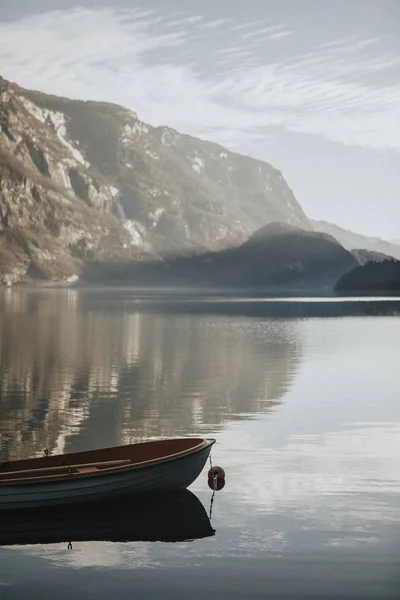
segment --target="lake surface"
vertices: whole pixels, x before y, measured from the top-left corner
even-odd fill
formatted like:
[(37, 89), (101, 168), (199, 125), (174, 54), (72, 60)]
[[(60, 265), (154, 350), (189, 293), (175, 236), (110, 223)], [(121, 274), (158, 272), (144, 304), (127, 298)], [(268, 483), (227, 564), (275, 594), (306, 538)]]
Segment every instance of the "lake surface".
[[(215, 534), (181, 543), (88, 541), (24, 546), (0, 547), (0, 599), (26, 598), (162, 598), (387, 599), (400, 598), (400, 301), (269, 301), (242, 299), (147, 298), (127, 290), (16, 290), (0, 292), (0, 460), (41, 455), (45, 447), (56, 453), (172, 436), (204, 435), (217, 438), (212, 454), (213, 462), (226, 468), (226, 487), (213, 497), (211, 521)], [(207, 484), (207, 468), (190, 489), (195, 525), (208, 521), (212, 493)], [(177, 505), (178, 518), (171, 513), (169, 527), (179, 526), (179, 509)]]

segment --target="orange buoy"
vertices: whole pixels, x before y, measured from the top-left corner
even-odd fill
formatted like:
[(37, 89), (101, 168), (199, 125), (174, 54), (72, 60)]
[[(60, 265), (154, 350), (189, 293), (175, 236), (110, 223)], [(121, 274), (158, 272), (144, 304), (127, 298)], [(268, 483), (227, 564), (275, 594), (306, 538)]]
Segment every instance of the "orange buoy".
[(225, 479), (215, 479), (209, 478), (208, 481), (208, 487), (214, 491), (219, 491), (223, 489), (225, 485)]
[(212, 480), (216, 479), (217, 481), (224, 480), (225, 480), (225, 472), (223, 468), (219, 466), (214, 466), (209, 469), (208, 474), (208, 480)]

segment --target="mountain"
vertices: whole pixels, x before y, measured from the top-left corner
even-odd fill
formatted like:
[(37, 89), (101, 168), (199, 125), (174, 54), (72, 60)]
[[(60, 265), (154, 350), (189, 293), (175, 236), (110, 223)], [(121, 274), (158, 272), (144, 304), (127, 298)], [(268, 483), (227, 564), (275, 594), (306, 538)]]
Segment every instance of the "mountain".
[(382, 262), (369, 262), (352, 270), (341, 278), (337, 283), (335, 287), (335, 291), (344, 295), (400, 295), (400, 261), (391, 260), (387, 260)]
[(10, 284), (28, 276), (54, 280), (70, 280), (79, 277), (87, 260), (140, 260), (170, 252), (215, 250), (241, 243), (258, 227), (276, 221), (308, 229), (308, 220), (280, 172), (267, 163), (233, 153), (216, 144), (183, 135), (167, 127), (153, 127), (142, 122), (134, 112), (113, 104), (72, 100), (23, 89), (0, 78), (0, 233), (1, 281)]
[(181, 256), (166, 258), (162, 261), (138, 264), (114, 263), (93, 263), (87, 266), (85, 277), (93, 282), (124, 283), (153, 287), (172, 286), (188, 286), (198, 288), (277, 291), (288, 293), (323, 290), (331, 291), (335, 283), (343, 274), (357, 266), (357, 260), (333, 238), (327, 235), (309, 231), (281, 223), (272, 223), (260, 229), (249, 237), (247, 241), (235, 248), (231, 248), (216, 252), (203, 253), (190, 256)]
[(386, 241), (379, 238), (365, 236), (350, 231), (330, 223), (323, 221), (310, 220), (309, 222), (312, 230), (328, 234), (336, 238), (345, 249), (350, 250), (357, 250), (362, 249), (384, 254), (392, 258), (400, 259), (400, 246), (395, 243)]
[(382, 262), (386, 260), (390, 260), (392, 257), (382, 253), (361, 249), (356, 249), (351, 251), (351, 253), (356, 259), (359, 264), (362, 265), (366, 264), (368, 262)]

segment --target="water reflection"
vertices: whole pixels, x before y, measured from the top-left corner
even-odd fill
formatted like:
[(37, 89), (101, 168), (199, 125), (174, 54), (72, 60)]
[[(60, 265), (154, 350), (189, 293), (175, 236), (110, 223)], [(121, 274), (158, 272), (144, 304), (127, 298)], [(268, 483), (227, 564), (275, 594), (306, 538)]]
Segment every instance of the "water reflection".
[(207, 432), (228, 420), (246, 418), (252, 414), (268, 410), (278, 403), (290, 385), (301, 355), (301, 342), (295, 321), (257, 319), (246, 321), (239, 317), (214, 317), (188, 314), (166, 315), (146, 311), (133, 299), (107, 297), (70, 290), (66, 292), (8, 291), (1, 296), (3, 318), (0, 325), (1, 381), (0, 385), (1, 453), (3, 459), (41, 454), (46, 446), (53, 452), (123, 443), (151, 437), (184, 435)]
[[(223, 516), (224, 525), (234, 527), (240, 518), (242, 532), (248, 541), (239, 543), (240, 554), (245, 556), (258, 549), (262, 539), (266, 548), (298, 545), (300, 530), (303, 544), (307, 541), (314, 543), (316, 535), (324, 545), (357, 545), (381, 541), (376, 532), (397, 535), (400, 523), (399, 498), (400, 490), (400, 474), (399, 451), (400, 423), (358, 423), (331, 432), (292, 436), (277, 445), (267, 419), (261, 416), (258, 421), (244, 424), (239, 428), (233, 423), (219, 435), (218, 460), (229, 466), (229, 497), (223, 500), (228, 503)], [(193, 489), (202, 489), (203, 481), (197, 481)], [(280, 523), (282, 530), (275, 529)]]
[(162, 493), (104, 503), (57, 507), (44, 510), (9, 511), (0, 513), (0, 546), (29, 545), (62, 543), (71, 550), (74, 542), (93, 541), (122, 542), (141, 541), (183, 542), (213, 536), (215, 532), (211, 525), (209, 518), (200, 500), (187, 489), (176, 492)]
[[(398, 353), (400, 318), (378, 318), (379, 304), (366, 302), (350, 307), (357, 319), (341, 304), (310, 309), (308, 316), (341, 314), (347, 318), (288, 319), (288, 307), (277, 306), (269, 313), (259, 301), (254, 311), (237, 301), (231, 309), (212, 303), (134, 299), (131, 292), (83, 293), (21, 293), (14, 290), (4, 300), (0, 337), (2, 450), (10, 455), (40, 453), (49, 442), (53, 449), (82, 448), (150, 436), (204, 433), (217, 438), (212, 460), (227, 469), (226, 487), (215, 496), (211, 523), (217, 534), (191, 543), (168, 544), (144, 542), (73, 542), (71, 552), (64, 543), (0, 548), (0, 594), (11, 600), (23, 597), (70, 598), (73, 594), (95, 600), (132, 595), (149, 598), (271, 598), (308, 600), (326, 598), (395, 600), (399, 589), (400, 492), (400, 433)], [(191, 487), (208, 509), (211, 495), (204, 473)], [(387, 316), (396, 305), (385, 302), (381, 312)], [(125, 520), (134, 524), (134, 514), (127, 510)]]

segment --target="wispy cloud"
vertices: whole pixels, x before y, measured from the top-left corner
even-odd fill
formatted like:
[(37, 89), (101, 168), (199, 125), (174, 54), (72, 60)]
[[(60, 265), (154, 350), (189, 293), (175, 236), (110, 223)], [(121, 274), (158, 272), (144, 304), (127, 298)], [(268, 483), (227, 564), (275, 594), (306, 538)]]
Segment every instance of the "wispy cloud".
[[(204, 20), (204, 17), (201, 15), (196, 15), (198, 16), (186, 17), (182, 18), (169, 20), (166, 24), (168, 27), (177, 27), (185, 25), (195, 25)], [(164, 19), (167, 17), (163, 17)]]
[[(280, 24), (279, 25), (269, 26), (264, 27), (250, 31), (245, 31), (245, 33), (242, 33), (242, 39), (250, 39), (256, 37), (269, 37), (272, 35), (282, 35), (278, 33), (283, 29), (286, 29), (286, 25)], [(286, 35), (288, 35), (292, 32), (282, 32)]]
[(278, 32), (270, 34), (268, 37), (269, 40), (278, 40), (286, 37), (293, 34), (293, 31), (291, 31), (287, 30), (287, 31)]
[(208, 21), (204, 22), (201, 26), (205, 28), (212, 29), (216, 29), (224, 26), (230, 23), (231, 19), (227, 18), (229, 19), (219, 19), (212, 21)]
[(232, 26), (230, 29), (232, 32), (245, 30), (250, 29), (253, 27), (259, 27), (261, 23), (262, 26), (264, 24), (259, 22), (261, 21), (249, 21), (251, 22), (241, 23)]
[[(236, 148), (256, 146), (268, 135), (271, 127), (281, 127), (287, 130), (320, 135), (340, 143), (372, 148), (389, 148), (400, 150), (400, 88), (397, 82), (388, 81), (400, 64), (400, 58), (392, 53), (379, 54), (379, 39), (339, 39), (322, 45), (310, 43), (307, 53), (293, 55), (293, 49), (284, 54), (285, 44), (297, 34), (282, 23), (233, 23), (226, 19), (207, 21), (202, 15), (162, 14), (153, 11), (100, 9), (81, 9), (51, 12), (1, 24), (0, 74), (24, 86), (66, 96), (112, 101), (129, 107), (138, 112), (141, 118), (155, 124), (168, 124), (186, 132), (212, 139)], [(251, 46), (249, 41), (262, 39), (262, 45)], [(217, 31), (221, 44), (217, 46), (213, 36)], [(375, 74), (379, 74), (379, 84), (372, 80)]]

